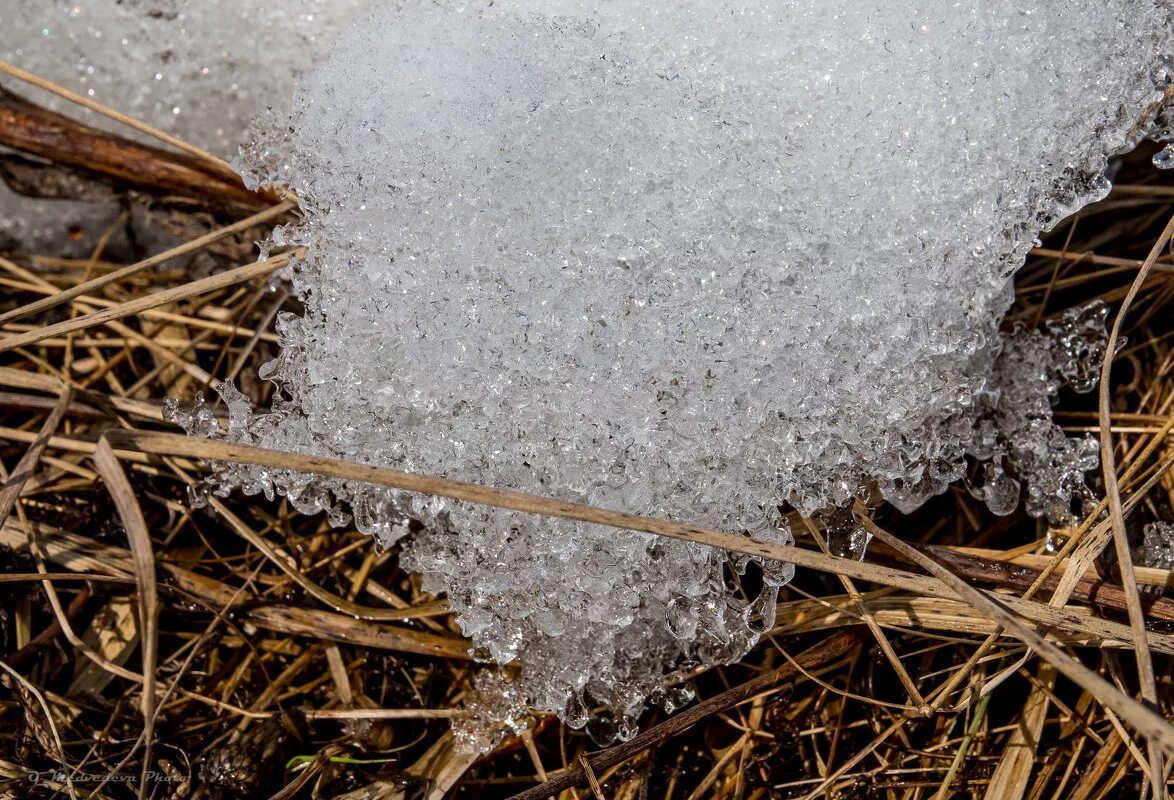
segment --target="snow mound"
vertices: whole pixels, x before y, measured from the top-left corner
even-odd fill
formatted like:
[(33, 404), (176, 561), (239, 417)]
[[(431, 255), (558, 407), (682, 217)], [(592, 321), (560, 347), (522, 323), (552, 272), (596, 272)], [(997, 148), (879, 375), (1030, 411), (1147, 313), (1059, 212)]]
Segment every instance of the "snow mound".
[[(421, 3), (380, 11), (351, 30), (333, 58), (302, 80), (292, 114), (267, 117), (242, 165), (256, 182), (294, 186), (309, 217), (301, 228), (276, 231), (275, 241), (310, 245), (292, 276), (307, 312), (279, 320), (284, 352), (263, 373), (283, 388), (271, 413), (257, 414), (228, 386), (232, 439), (512, 488), (790, 542), (780, 503), (806, 514), (846, 505), (869, 484), (901, 508), (913, 508), (971, 470), (971, 490), (1005, 514), (1028, 483), (1028, 509), (1063, 525), (1079, 497), (1082, 472), (1096, 465), (1095, 447), (1066, 440), (1050, 419), (1050, 399), (1064, 381), (1081, 388), (1103, 342), (1103, 312), (1091, 308), (1059, 323), (1051, 334), (999, 334), (1014, 274), (1039, 233), (1108, 191), (1107, 160), (1157, 130), (1155, 107), (1170, 79), (1171, 5), (1150, 0), (1062, 0), (941, 4), (912, 2), (542, 2), (503, 0), (490, 4)], [(610, 707), (614, 735), (627, 735), (644, 699), (684, 665), (737, 659), (772, 622), (776, 594), (792, 569), (762, 563), (761, 595), (745, 599), (730, 584), (748, 561), (689, 544), (297, 475), (225, 467), (210, 488), (284, 494), (302, 511), (325, 511), (392, 545), (420, 518), (426, 531), (406, 542), (403, 561), (451, 599), (465, 633), (501, 664), (520, 658), (524, 699), (582, 726), (596, 702)]]

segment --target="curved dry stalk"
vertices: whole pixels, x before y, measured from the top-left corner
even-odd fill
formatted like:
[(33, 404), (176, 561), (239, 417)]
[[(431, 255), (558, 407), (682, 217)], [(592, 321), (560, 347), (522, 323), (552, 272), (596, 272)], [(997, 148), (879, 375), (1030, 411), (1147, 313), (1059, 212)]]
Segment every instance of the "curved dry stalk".
[[(1127, 603), (1129, 620), (1133, 632), (1140, 686), (1143, 698), (1155, 708), (1158, 701), (1157, 688), (1146, 627), (1124, 523), (1124, 515), (1116, 471), (1116, 464), (1110, 420), (1110, 402), (1111, 372), (1117, 344), (1128, 311), (1158, 257), (1174, 235), (1174, 216), (1172, 216), (1154, 245), (1134, 280), (1114, 320), (1101, 369), (1098, 402), (1102, 470), (1112, 526), (1112, 535)], [(1151, 741), (1150, 756), (1150, 783), (1156, 795), (1160, 795), (1166, 783), (1162, 752)]]
[(145, 751), (138, 796), (144, 797), (148, 786), (147, 779), (152, 759), (154, 736), (158, 651), (158, 626), (159, 610), (154, 553), (144, 516), (124, 471), (105, 440), (99, 440), (93, 461), (114, 502), (127, 533), (134, 562), (136, 579), (138, 586), (138, 598), (143, 684), (141, 696), (141, 709), (144, 721)]
[(23, 487), (39, 460), (70, 405), (73, 394), (71, 389), (67, 387), (61, 392), (57, 401), (42, 426), (40, 431), (11, 474), (3, 476), (5, 480), (0, 487), (0, 527), (4, 524), (20, 496)]

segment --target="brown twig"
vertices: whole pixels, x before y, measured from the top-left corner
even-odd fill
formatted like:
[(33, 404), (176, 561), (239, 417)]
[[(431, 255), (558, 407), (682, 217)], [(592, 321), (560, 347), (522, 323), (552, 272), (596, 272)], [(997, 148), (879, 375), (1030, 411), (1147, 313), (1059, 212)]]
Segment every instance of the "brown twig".
[(177, 153), (138, 143), (126, 138), (99, 130), (43, 108), (0, 86), (0, 144), (59, 165), (67, 165), (127, 188), (153, 194), (169, 194), (199, 200), (227, 209), (255, 211), (274, 205), (275, 197), (249, 190), (238, 178), (234, 180), (209, 166), (207, 161), (185, 153)]
[[(949, 548), (931, 545), (922, 548), (960, 577), (979, 584), (1022, 591), (1032, 586), (1043, 572), (1035, 568), (958, 552)], [(1109, 611), (1124, 612), (1128, 609), (1122, 587), (1103, 581), (1081, 578), (1077, 583), (1072, 598)], [(1159, 595), (1145, 595), (1141, 601), (1147, 617), (1153, 621), (1174, 621), (1174, 600)], [(1060, 579), (1052, 574), (1041, 585), (1041, 591), (1050, 592), (1057, 588)]]

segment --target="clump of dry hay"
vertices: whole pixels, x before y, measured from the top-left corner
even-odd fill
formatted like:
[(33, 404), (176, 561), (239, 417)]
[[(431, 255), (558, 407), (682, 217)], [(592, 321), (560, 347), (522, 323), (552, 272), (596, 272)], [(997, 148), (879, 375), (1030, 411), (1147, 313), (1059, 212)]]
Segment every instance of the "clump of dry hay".
[[(0, 93), (0, 162), (19, 165), (25, 190), (100, 182), (125, 210), (86, 259), (17, 251), (0, 255), (0, 409), (0, 599), (0, 787), (12, 796), (181, 797), (505, 797), (515, 794), (626, 798), (907, 797), (1088, 798), (1139, 795), (1154, 769), (1169, 769), (1174, 576), (1167, 570), (1117, 566), (1113, 521), (1097, 515), (1071, 531), (1049, 532), (1023, 514), (994, 518), (964, 491), (950, 492), (908, 518), (883, 507), (868, 522), (879, 536), (864, 564), (829, 556), (817, 524), (793, 518), (799, 548), (791, 554), (711, 531), (383, 471), (364, 472), (363, 478), (635, 529), (784, 556), (806, 567), (785, 591), (774, 632), (740, 664), (693, 675), (698, 702), (673, 716), (650, 707), (636, 740), (602, 752), (550, 716), (532, 716), (528, 730), (479, 760), (453, 751), (448, 719), (462, 714), (477, 667), (446, 608), (397, 565), (397, 552), (376, 552), (365, 537), (258, 497), (216, 500), (209, 511), (192, 511), (185, 497), (209, 456), (345, 471), (353, 467), (175, 437), (160, 415), (164, 397), (190, 395), (232, 377), (260, 404), (271, 387), (250, 377), (274, 354), (273, 318), (294, 303), (269, 277), (292, 253), (253, 265), (251, 243), (290, 207), (245, 191), (215, 158), (166, 143), (145, 147), (54, 116)], [(1174, 296), (1174, 257), (1162, 234), (1174, 212), (1174, 185), (1139, 152), (1122, 163), (1113, 195), (1063, 224), (1021, 271), (1012, 321), (1035, 324), (1099, 297), (1118, 310), (1146, 264), (1128, 312), (1107, 398), (1125, 544), (1135, 544), (1146, 521), (1173, 518), (1174, 332), (1167, 306)], [(1065, 396), (1058, 416), (1071, 431), (1100, 431), (1096, 398)], [(1137, 651), (1156, 675), (1157, 713), (1142, 704)], [(93, 146), (64, 148), (46, 132), (56, 129)]]

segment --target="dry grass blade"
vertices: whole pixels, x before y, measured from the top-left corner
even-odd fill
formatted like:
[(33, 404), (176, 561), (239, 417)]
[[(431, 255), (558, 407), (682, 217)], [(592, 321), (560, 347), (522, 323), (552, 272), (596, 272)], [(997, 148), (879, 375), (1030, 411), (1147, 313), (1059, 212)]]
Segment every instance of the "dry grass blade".
[(1021, 622), (1007, 607), (987, 593), (973, 588), (928, 557), (877, 526), (865, 516), (858, 514), (857, 519), (868, 531), (886, 544), (929, 571), (951, 587), (970, 604), (984, 613), (1054, 666), (1059, 671), (1116, 713), (1163, 752), (1174, 756), (1174, 726), (1161, 716), (1129, 696)]
[(593, 795), (596, 800), (606, 800), (598, 779), (589, 761), (585, 755), (580, 755), (579, 761), (580, 767), (584, 774), (589, 785)]
[(369, 623), (346, 615), (289, 606), (265, 606), (249, 611), (245, 618), (253, 624), (284, 633), (364, 646), (376, 649), (461, 660), (471, 660), (470, 644), (465, 640), (450, 636), (442, 636), (409, 629)]
[(1047, 716), (1049, 697), (1042, 687), (1055, 685), (1056, 669), (1047, 663), (1042, 663), (1039, 668), (1037, 683), (1025, 703), (1020, 723), (1005, 746), (986, 793), (987, 800), (1021, 800), (1027, 790), (1032, 774), (1040, 739)]
[(0, 527), (0, 546), (18, 547), (30, 532), (37, 538), (47, 558), (77, 573), (95, 573), (121, 579), (133, 580), (133, 566), (129, 551), (82, 536), (53, 529), (31, 520), (27, 526), (10, 519)]
[[(1097, 544), (1096, 537), (1102, 534), (1107, 537), (1107, 524), (1098, 525), (1089, 536), (1084, 536), (1107, 505), (1103, 500), (1090, 514), (1063, 546), (1057, 556), (1035, 578), (1023, 594), (1023, 599), (1031, 598), (1047, 584), (1054, 570), (1064, 563), (1064, 559), (1072, 554), (1048, 604), (1058, 608), (1068, 602), (1096, 554), (1104, 547), (1104, 540)], [(941, 698), (943, 702), (957, 687), (968, 673), (979, 656), (986, 653), (993, 645), (997, 637), (1004, 631), (998, 625), (979, 648), (965, 668), (957, 672), (947, 684)], [(1137, 503), (1174, 462), (1173, 457), (1140, 487), (1129, 500), (1130, 505)], [(1132, 477), (1144, 459), (1158, 444), (1159, 438), (1155, 437), (1125, 474), (1126, 479)], [(1004, 597), (1003, 602), (1012, 603), (1012, 598)]]
[[(138, 604), (131, 596), (117, 596), (112, 598), (99, 609), (81, 636), (82, 640), (92, 651), (101, 655), (104, 661), (87, 660), (76, 669), (68, 688), (69, 695), (99, 695), (119, 677), (116, 672), (107, 669), (106, 664), (113, 664), (124, 668), (142, 642), (141, 632), (143, 628), (142, 622), (138, 617)], [(136, 587), (140, 581), (133, 579)]]
[[(960, 635), (973, 634), (991, 636), (993, 646), (1000, 632), (998, 625), (963, 601), (931, 597), (893, 596), (867, 600), (871, 617), (882, 627), (906, 633), (937, 631)], [(777, 633), (788, 635), (858, 624), (865, 622), (850, 595), (844, 595), (784, 603), (779, 605)], [(1052, 628), (1047, 635), (1049, 639), (1071, 646), (1123, 649), (1133, 649), (1130, 642), (1110, 642), (1096, 638), (1090, 638), (1078, 632)]]
[[(211, 377), (197, 365), (181, 358), (151, 338), (116, 321), (111, 321), (106, 323), (111, 329), (125, 338), (138, 344), (176, 366), (201, 383), (208, 382)], [(58, 297), (60, 293), (53, 285), (4, 258), (0, 258), (0, 266), (16, 275), (20, 275), (30, 282), (45, 290), (50, 298)], [(73, 307), (90, 315), (94, 310), (93, 305), (75, 302)], [(67, 349), (69, 344), (68, 336), (65, 341)]]
[(406, 771), (410, 775), (426, 779), (430, 786), (425, 796), (426, 800), (441, 800), (473, 764), (477, 757), (475, 753), (459, 752), (454, 748), (451, 733), (446, 733)]
[(1110, 732), (1104, 744), (1100, 747), (1068, 800), (1088, 800), (1093, 797), (1102, 797), (1106, 795), (1108, 787), (1098, 793), (1098, 782), (1111, 770), (1119, 764), (1117, 752), (1125, 744), (1115, 730)]
[(39, 433), (13, 471), (6, 479), (0, 489), (0, 527), (5, 523), (20, 496), (23, 487), (35, 468), (69, 406), (72, 399), (72, 390), (66, 388), (61, 393), (54, 407), (45, 421)]
[(139, 790), (142, 798), (148, 790), (147, 774), (151, 771), (151, 757), (154, 740), (159, 609), (154, 551), (143, 515), (134, 491), (121, 465), (105, 440), (100, 440), (93, 461), (114, 502), (127, 533), (134, 562), (138, 591), (138, 598), (143, 682), (141, 704), (144, 723), (143, 735), (145, 753)]
[[(1047, 556), (1026, 555), (1007, 560), (989, 560), (983, 557), (936, 546), (930, 546), (924, 549), (946, 567), (969, 581), (1024, 591), (1035, 585), (1042, 573), (1038, 566), (1055, 570), (1057, 559)], [(1094, 573), (1087, 573), (1076, 581), (1069, 592), (1064, 594), (1061, 600), (1053, 600), (1052, 605), (1061, 606), (1074, 598), (1107, 611), (1124, 612), (1128, 609), (1124, 593), (1120, 587), (1106, 582)], [(1174, 621), (1174, 601), (1160, 596), (1148, 596), (1143, 602), (1148, 621)], [(1170, 574), (1170, 570), (1138, 569), (1139, 584), (1144, 579), (1151, 586), (1165, 586)], [(1060, 584), (1054, 574), (1043, 582), (1042, 591), (1054, 591)]]
[(64, 335), (138, 314), (144, 311), (235, 285), (272, 272), (289, 264), (291, 260), (301, 256), (303, 251), (299, 250), (219, 273), (175, 288), (162, 291), (72, 319), (21, 334), (11, 335), (0, 340), (0, 353), (29, 345), (51, 337)]
[[(124, 337), (150, 350), (155, 354), (174, 364), (199, 381), (204, 382), (211, 378), (195, 364), (180, 358), (158, 342), (116, 321), (106, 323), (110, 328)], [(44, 288), (51, 299), (60, 295), (58, 290), (38, 276), (13, 264), (5, 259), (0, 258), (0, 266), (13, 273), (20, 275), (39, 287)], [(77, 302), (74, 306), (84, 313), (93, 313), (93, 306)], [(66, 337), (65, 341), (68, 348), (70, 339)]]
[[(879, 626), (866, 602), (861, 596), (851, 579), (843, 575), (838, 575), (841, 584), (854, 600), (857, 610), (872, 634), (885, 657), (889, 662), (915, 706), (919, 708), (921, 715), (928, 717), (933, 713), (886, 636)], [(810, 520), (804, 520), (805, 525), (823, 552), (830, 555), (830, 551), (824, 538)]]
[(131, 578), (85, 573), (63, 572), (61, 573), (11, 573), (0, 575), (0, 583), (30, 582), (41, 581), (93, 581), (101, 583), (118, 584), (133, 584), (135, 580)]
[[(1035, 573), (1039, 573), (1045, 568), (1051, 567), (1053, 571), (1057, 569), (1063, 570), (1068, 566), (1059, 556), (1031, 553), (1009, 553), (981, 548), (955, 547), (951, 548), (930, 548), (933, 552), (940, 553), (946, 550), (993, 559), (1003, 564), (1027, 568)], [(1134, 566), (1139, 585), (1154, 587), (1174, 587), (1174, 570), (1152, 567)], [(1086, 570), (1080, 581), (1096, 582), (1101, 580), (1094, 570)], [(1124, 609), (1124, 599), (1122, 595), (1120, 609)], [(1154, 598), (1169, 602), (1168, 598)]]
[[(375, 649), (442, 657), (465, 661), (470, 658), (468, 641), (452, 636), (432, 634), (407, 628), (373, 624), (348, 615), (271, 603), (241, 612), (241, 621), (288, 634), (363, 645)], [(133, 575), (135, 570), (134, 556), (130, 551), (101, 543), (89, 538), (31, 522), (29, 528), (37, 538), (48, 559), (77, 571), (95, 572), (121, 578)], [(234, 604), (235, 591), (229, 586), (171, 564), (162, 564), (167, 576), (177, 587), (210, 604)], [(19, 546), (28, 532), (10, 523), (0, 527), (0, 546)], [(438, 613), (443, 609), (427, 607), (402, 609), (395, 617), (403, 620)]]
[[(330, 606), (335, 610), (358, 619), (390, 621), (401, 620), (415, 616), (413, 612), (400, 609), (382, 609), (359, 605), (316, 584), (277, 552), (268, 542), (249, 527), (220, 500), (212, 497), (210, 504), (234, 531), (260, 552), (314, 598)], [(447, 605), (438, 605), (436, 613), (446, 613)]]
[(270, 208), (136, 263), (59, 291), (55, 294), (0, 315), (0, 325), (45, 311), (146, 270), (163, 264), (172, 259), (198, 251), (219, 240), (276, 219), (296, 206), (292, 201), (285, 201)]
[[(258, 332), (197, 316), (184, 315), (170, 312), (154, 307), (138, 312), (145, 319), (167, 322), (176, 322), (208, 332), (232, 336), (252, 337)], [(0, 285), (44, 295), (56, 295), (59, 290), (55, 288), (46, 288), (42, 282), (33, 281), (21, 282), (0, 278)], [(89, 314), (91, 310), (84, 307), (111, 309), (120, 306), (117, 302), (87, 295), (75, 299), (72, 304)], [(261, 333), (261, 339), (267, 341), (276, 341), (276, 337), (272, 332)], [(7, 326), (18, 332), (27, 332), (34, 329), (30, 326)], [(11, 264), (0, 257), (0, 267), (11, 269)], [(116, 327), (117, 323), (111, 323), (112, 327), (122, 335), (127, 335), (124, 331)], [(147, 346), (143, 338), (135, 340)], [(45, 341), (53, 338), (50, 336), (37, 341)]]
[[(1041, 585), (1053, 571), (1063, 563), (1064, 568), (1050, 602), (1054, 605), (1062, 605), (1071, 597), (1082, 577), (1092, 566), (1096, 558), (1104, 549), (1112, 535), (1111, 520), (1100, 518), (1108, 505), (1103, 500), (1079, 527), (1057, 555), (1055, 561), (1041, 573), (1037, 583)], [(1174, 467), (1174, 455), (1170, 455), (1160, 466), (1131, 496), (1125, 505), (1125, 511), (1132, 509), (1151, 489), (1155, 487), (1170, 469)], [(1155, 438), (1136, 461), (1131, 469), (1141, 463), (1160, 442), (1161, 438)], [(1132, 471), (1126, 471), (1127, 478)], [(1065, 565), (1063, 560), (1070, 557)], [(1170, 423), (1174, 427), (1174, 417)]]
[[(40, 706), (44, 715), (63, 765), (67, 763), (64, 747), (50, 708), (40, 690), (1, 659), (0, 668), (14, 681), (35, 698)], [(67, 772), (65, 782), (71, 800), (77, 800), (78, 797), (71, 773)]]
[(344, 709), (310, 710), (303, 713), (307, 720), (390, 720), (413, 719), (450, 719), (455, 717), (464, 716), (467, 712), (460, 709), (451, 708), (445, 709), (394, 709), (381, 708), (377, 709)]
[[(90, 390), (74, 390), (74, 395), (82, 402), (92, 402), (96, 408), (111, 408), (132, 418), (153, 422), (163, 422), (161, 406), (155, 403), (114, 396)], [(0, 366), (0, 385), (55, 394), (60, 394), (65, 388), (65, 384), (59, 379), (51, 375), (31, 373)], [(71, 403), (70, 410), (74, 407)]]

